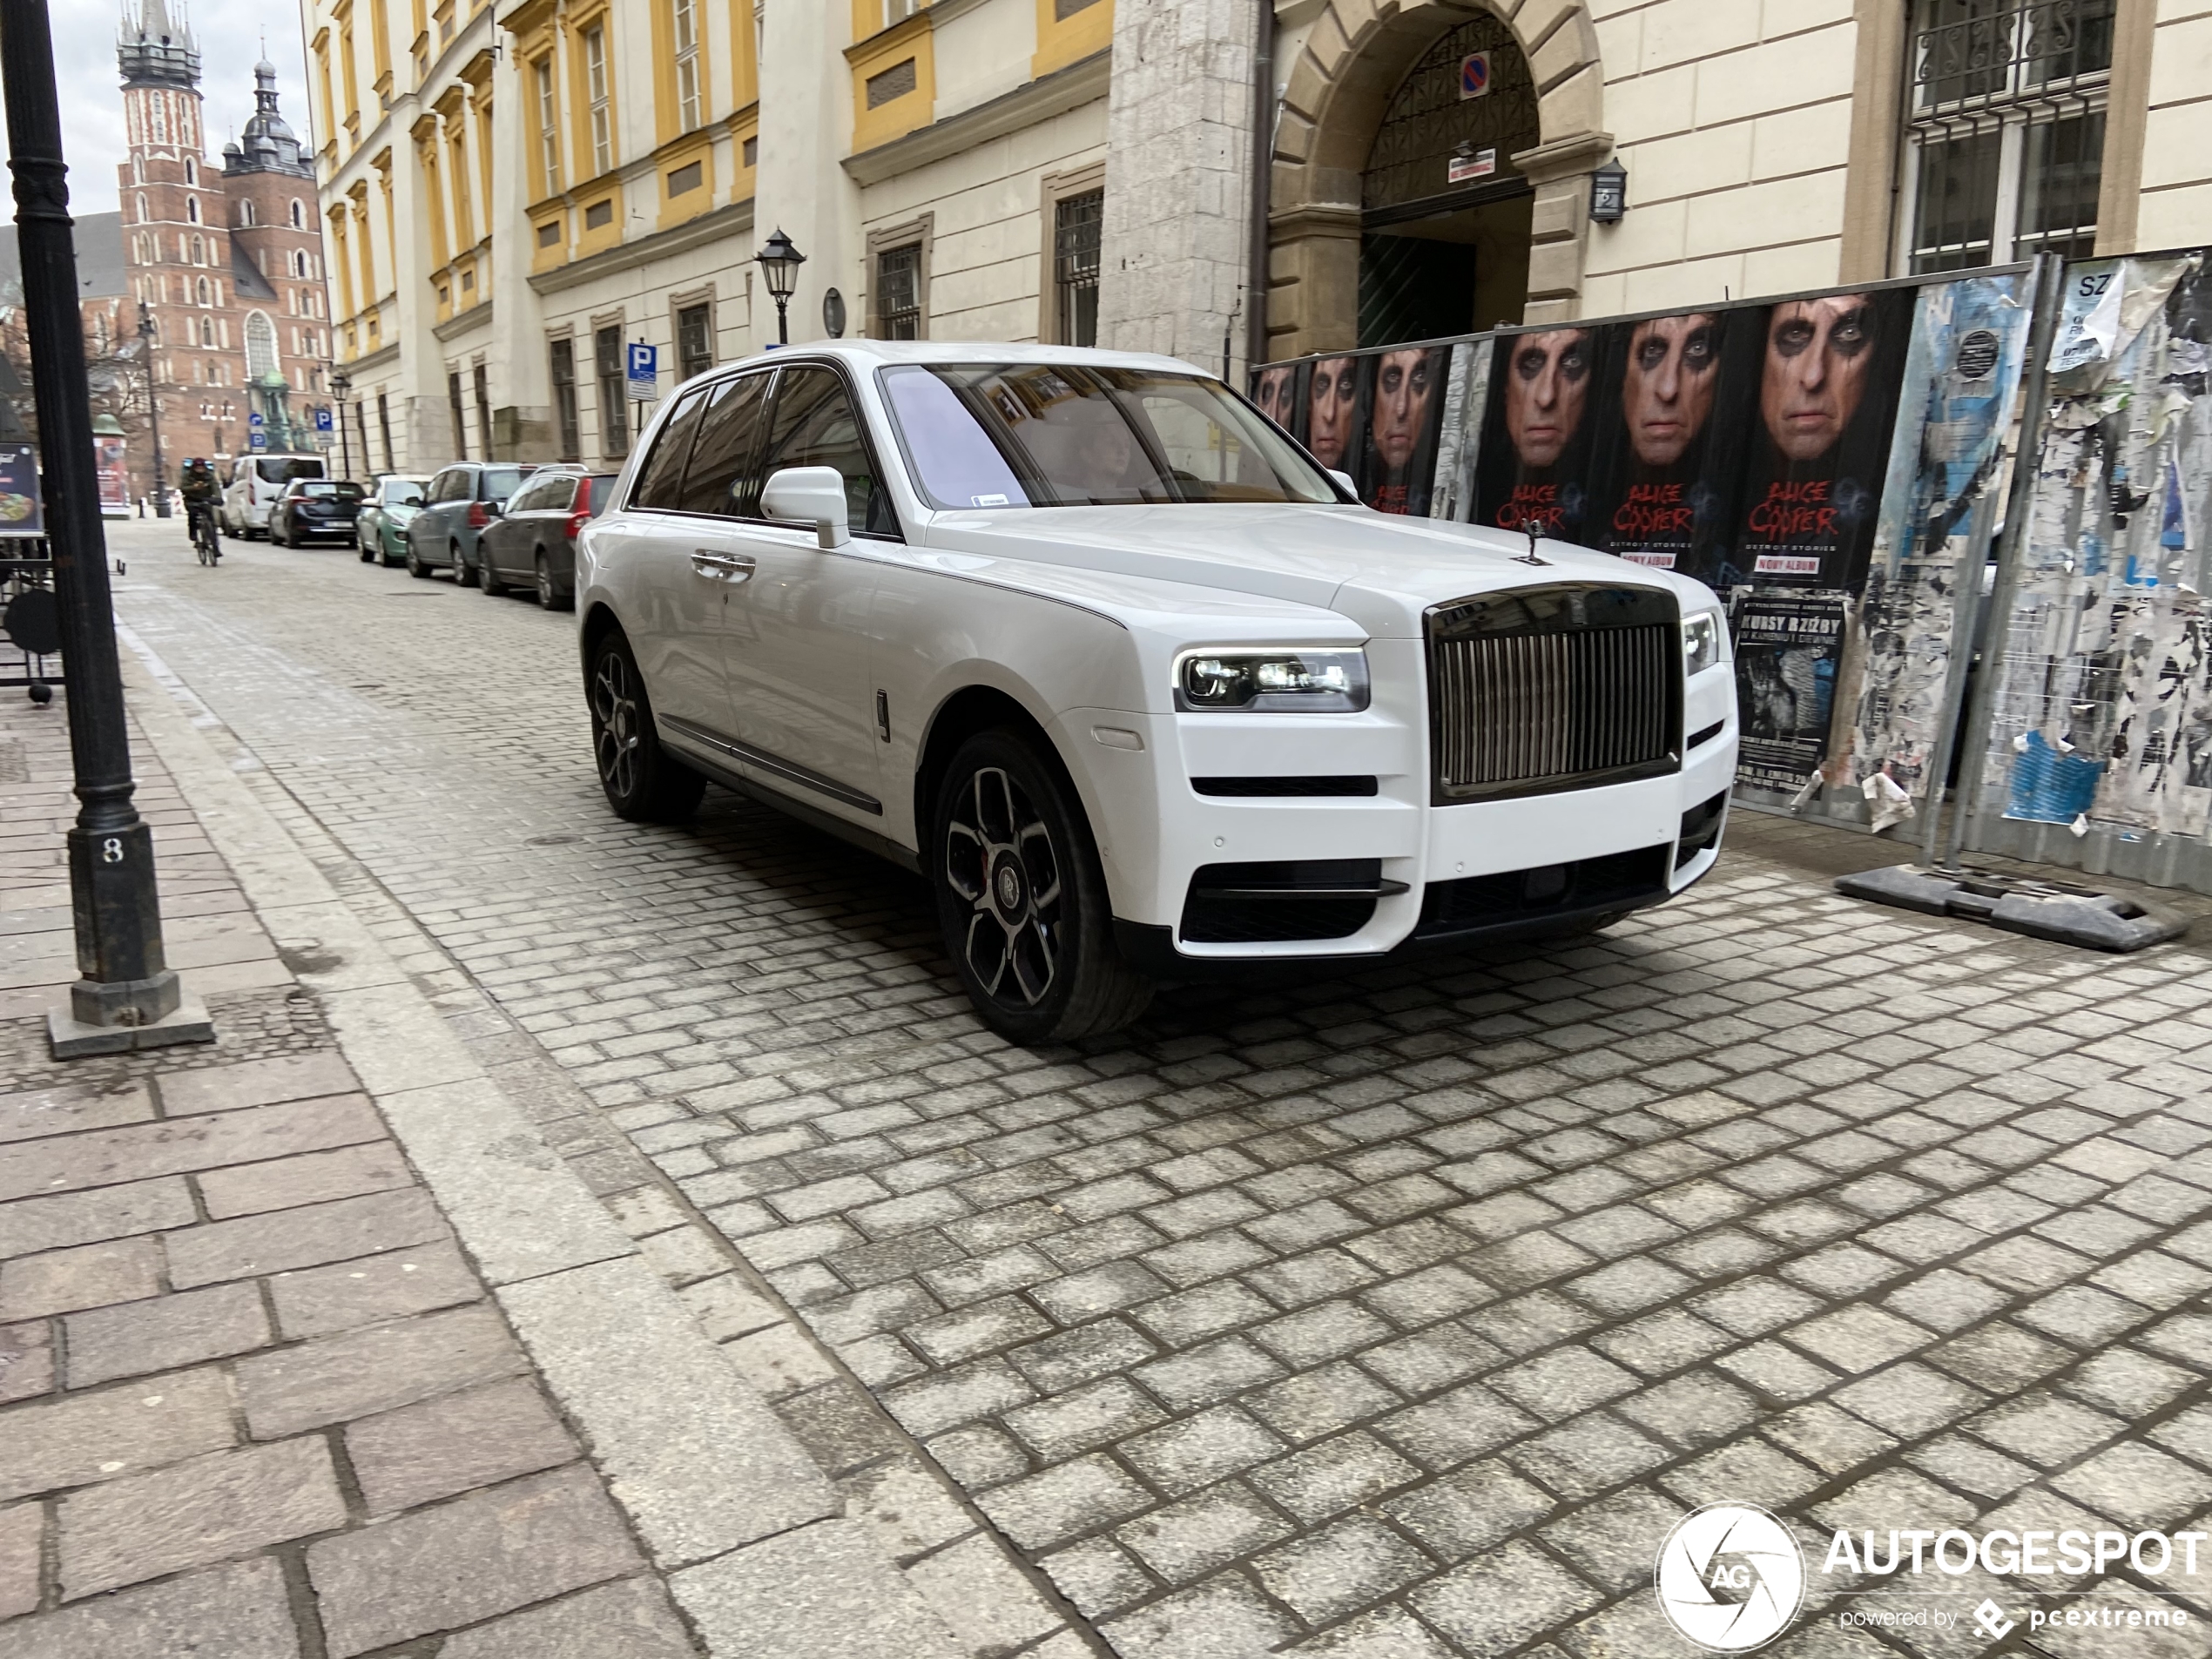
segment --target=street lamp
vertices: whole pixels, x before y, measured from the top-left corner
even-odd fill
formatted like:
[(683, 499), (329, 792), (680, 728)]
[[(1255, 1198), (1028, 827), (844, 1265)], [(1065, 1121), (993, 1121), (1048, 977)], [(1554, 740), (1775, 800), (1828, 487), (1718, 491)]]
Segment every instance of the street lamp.
[(798, 268), (807, 258), (799, 251), (779, 226), (755, 258), (762, 268), (769, 291), (778, 308), (779, 344), (788, 345), (786, 307), (795, 289)]
[(146, 372), (149, 405), (149, 428), (152, 453), (153, 491), (156, 516), (165, 520), (172, 516), (165, 485), (158, 420), (154, 352), (156, 341), (155, 324), (147, 301), (138, 301), (138, 332), (142, 343), (142, 357)]
[(78, 978), (49, 1018), (50, 1042), (56, 1059), (215, 1039), (206, 1008), (185, 1001), (177, 974), (165, 963), (151, 831), (137, 809), (96, 475), (89, 390), (47, 0), (7, 0), (0, 41), (0, 92), (4, 92), (9, 161), (17, 205), (17, 248), (37, 410), (53, 584), (59, 616), (74, 789), (81, 807), (66, 839)]
[(350, 478), (350, 455), (345, 414), (346, 399), (351, 386), (350, 378), (343, 369), (334, 366), (329, 374), (328, 383), (337, 405), (336, 420), (341, 448), (341, 476)]

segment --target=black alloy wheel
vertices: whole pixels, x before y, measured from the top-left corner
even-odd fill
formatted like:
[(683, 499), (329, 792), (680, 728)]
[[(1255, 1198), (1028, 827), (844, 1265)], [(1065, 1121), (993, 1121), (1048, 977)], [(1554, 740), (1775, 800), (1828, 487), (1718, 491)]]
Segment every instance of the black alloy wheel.
[(986, 1023), (1009, 1041), (1024, 1045), (1066, 1040), (1120, 1029), (1138, 1016), (1151, 999), (1152, 984), (1122, 961), (1113, 940), (1111, 911), (1096, 847), (1076, 792), (1058, 764), (1012, 730), (981, 732), (962, 744), (937, 788), (928, 864), (946, 943), (965, 989)]
[(593, 648), (585, 679), (597, 768), (606, 798), (617, 816), (632, 822), (676, 822), (691, 815), (704, 793), (705, 779), (675, 759), (659, 743), (644, 682), (626, 639), (620, 632), (610, 631)]

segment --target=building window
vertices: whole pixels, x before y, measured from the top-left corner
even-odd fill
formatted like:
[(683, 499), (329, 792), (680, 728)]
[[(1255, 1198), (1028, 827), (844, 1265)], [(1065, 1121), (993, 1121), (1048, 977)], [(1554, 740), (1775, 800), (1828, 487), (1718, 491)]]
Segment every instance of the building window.
[(586, 31), (583, 39), (590, 128), (595, 173), (608, 172), (613, 164), (608, 65), (604, 27), (596, 25)]
[(915, 15), (920, 8), (921, 0), (883, 0), (884, 25), (887, 28), (906, 18)]
[(697, 14), (697, 0), (671, 0), (679, 130), (688, 132), (698, 126), (701, 119)]
[(881, 251), (877, 258), (878, 338), (891, 340), (916, 340), (921, 338), (921, 247), (918, 242)]
[(536, 60), (533, 69), (536, 96), (541, 193), (549, 195), (559, 189), (558, 107), (552, 57), (549, 55)]
[(1065, 198), (1055, 204), (1054, 277), (1057, 298), (1058, 343), (1082, 347), (1096, 345), (1103, 192), (1100, 190)]
[(197, 224), (201, 222), (199, 205), (196, 197), (189, 197), (186, 205), (186, 216), (188, 222)]
[(386, 471), (396, 471), (396, 464), (392, 440), (388, 394), (379, 392), (377, 398), (377, 408), (379, 429), (384, 453)]
[(684, 307), (677, 312), (676, 328), (679, 381), (702, 373), (713, 366), (711, 307), (708, 302)]
[(2012, 262), (2047, 250), (2071, 258), (2093, 254), (2116, 0), (1917, 0), (1908, 98), (1903, 210), (1907, 269), (1915, 274)]
[(305, 211), (301, 201), (295, 199), (290, 204), (290, 214), (292, 227), (295, 229), (304, 229), (306, 225)]
[(481, 454), (483, 459), (492, 459), (492, 424), (487, 366), (480, 363), (475, 366), (473, 372), (473, 388), (477, 419)]
[(580, 461), (582, 454), (574, 344), (568, 337), (550, 341), (550, 376), (553, 393), (559, 457), (566, 461)]
[(211, 289), (207, 278), (198, 278), (196, 291), (198, 304), (204, 307), (211, 304)]
[(456, 460), (467, 460), (466, 429), (462, 374), (456, 370), (448, 373), (448, 398), (452, 432)]
[(602, 430), (602, 455), (610, 459), (626, 455), (629, 442), (624, 356), (619, 325), (598, 328), (594, 335), (595, 360)]
[(750, 169), (758, 166), (759, 138), (756, 135), (747, 137), (743, 140), (741, 152), (742, 164), (745, 168)]
[(256, 222), (255, 206), (252, 199), (247, 199), (240, 201), (240, 222), (243, 226), (252, 227)]

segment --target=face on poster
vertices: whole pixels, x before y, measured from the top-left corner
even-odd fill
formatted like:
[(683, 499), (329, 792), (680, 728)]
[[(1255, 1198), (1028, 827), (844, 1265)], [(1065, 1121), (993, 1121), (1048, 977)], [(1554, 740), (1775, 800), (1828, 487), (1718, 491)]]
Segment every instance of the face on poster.
[(1632, 561), (1666, 569), (1688, 565), (1693, 548), (1716, 534), (1728, 494), (1726, 479), (1709, 476), (1707, 435), (1712, 426), (1721, 384), (1724, 314), (1698, 311), (1615, 326), (1622, 337), (1615, 355), (1622, 365), (1605, 509), (1597, 538), (1599, 545)]
[(1294, 431), (1297, 414), (1295, 404), (1297, 365), (1282, 365), (1261, 369), (1255, 379), (1254, 401), (1262, 413), (1286, 431)]
[(1362, 499), (1381, 512), (1426, 515), (1433, 471), (1437, 432), (1442, 412), (1442, 384), (1449, 358), (1449, 347), (1386, 349), (1361, 366), (1374, 377), (1368, 401), (1368, 464), (1364, 469)]
[(1911, 288), (1784, 302), (1767, 312), (1761, 355), (1752, 465), (1731, 563), (1736, 579), (1834, 590), (1852, 587), (1863, 579), (1878, 513), (1913, 298)]
[(1516, 529), (1534, 522), (1545, 534), (1577, 540), (1588, 489), (1585, 478), (1596, 367), (1596, 330), (1569, 327), (1503, 337), (1497, 344), (1481, 446), (1478, 513), (1481, 522)]
[(1306, 401), (1306, 442), (1309, 450), (1325, 468), (1349, 471), (1347, 460), (1358, 427), (1358, 356), (1347, 354), (1318, 358), (1312, 362)]

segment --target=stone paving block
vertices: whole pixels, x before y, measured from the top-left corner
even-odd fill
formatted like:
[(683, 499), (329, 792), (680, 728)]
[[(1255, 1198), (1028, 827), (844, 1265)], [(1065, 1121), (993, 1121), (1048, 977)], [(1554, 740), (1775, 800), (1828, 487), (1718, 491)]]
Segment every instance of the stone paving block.
[(55, 1386), (57, 1371), (52, 1325), (45, 1320), (0, 1327), (0, 1404), (26, 1399), (49, 1392)]
[(0, 1259), (187, 1225), (197, 1218), (191, 1191), (185, 1179), (172, 1177), (129, 1183), (85, 1191), (67, 1192), (0, 1203)]
[(907, 1568), (906, 1579), (968, 1652), (1006, 1653), (1062, 1627), (1062, 1618), (993, 1538), (978, 1533)]
[(340, 1527), (347, 1521), (327, 1442), (318, 1437), (305, 1437), (273, 1445), (219, 1452), (147, 1474), (108, 1481), (64, 1498), (57, 1510), (60, 1580), (64, 1598), (72, 1600)]
[(1254, 1575), (1270, 1593), (1312, 1624), (1325, 1625), (1433, 1572), (1435, 1564), (1399, 1534), (1372, 1519), (1360, 1517), (1344, 1521), (1266, 1552), (1253, 1561)]
[(1552, 1512), (1556, 1500), (1498, 1460), (1485, 1460), (1380, 1505), (1381, 1509), (1446, 1562), (1469, 1557)]
[(219, 1220), (408, 1186), (415, 1181), (395, 1143), (374, 1140), (365, 1143), (269, 1161), (200, 1171), (194, 1177), (211, 1217)]
[(1226, 1574), (1177, 1595), (1169, 1596), (1104, 1627), (1103, 1633), (1121, 1659), (1183, 1659), (1183, 1656), (1256, 1656), (1271, 1653), (1298, 1635), (1296, 1626), (1239, 1575)]
[(348, 1093), (361, 1087), (341, 1055), (327, 1049), (307, 1054), (281, 1055), (165, 1074), (159, 1080), (164, 1109), (172, 1117)]
[(1635, 1388), (1635, 1376), (1585, 1348), (1565, 1347), (1491, 1376), (1486, 1385), (1545, 1421), (1556, 1421), (1592, 1408)]
[(1668, 1460), (1668, 1454), (1659, 1444), (1605, 1413), (1592, 1413), (1512, 1446), (1507, 1453), (1516, 1467), (1570, 1499), (1581, 1499), (1645, 1474)]
[(224, 1566), (71, 1606), (12, 1624), (6, 1629), (9, 1659), (180, 1659), (193, 1650), (179, 1647), (179, 1635), (188, 1631), (201, 1652), (226, 1659), (298, 1659), (300, 1653), (280, 1565), (264, 1558)]
[(1248, 1483), (1308, 1526), (1422, 1479), (1423, 1472), (1366, 1433), (1355, 1431), (1321, 1442), (1248, 1474)]
[(138, 1082), (119, 1082), (102, 1086), (89, 1087), (72, 1083), (0, 1095), (0, 1142), (14, 1142), (148, 1120), (155, 1112), (145, 1085)]
[(527, 1363), (496, 1312), (489, 1304), (476, 1304), (375, 1327), (330, 1336), (242, 1359), (236, 1367), (237, 1386), (247, 1420), (255, 1439), (271, 1439), (397, 1408), (420, 1399), (519, 1372)]
[(1042, 1549), (1099, 1529), (1151, 1506), (1154, 1498), (1103, 1454), (1094, 1454), (1061, 1464), (979, 1498), (981, 1507), (1007, 1535), (1026, 1548)]
[(1468, 1651), (1479, 1654), (1504, 1653), (1547, 1629), (1597, 1608), (1602, 1599), (1595, 1590), (1526, 1543), (1514, 1542), (1419, 1588), (1407, 1597), (1420, 1615)]
[(662, 1586), (649, 1578), (631, 1578), (607, 1584), (551, 1603), (502, 1617), (447, 1638), (439, 1651), (441, 1659), (691, 1659), (696, 1650)]
[(1351, 1620), (1287, 1651), (1314, 1659), (1452, 1659), (1452, 1652), (1440, 1639), (1401, 1608), (1387, 1606)]
[(438, 1240), (410, 1249), (275, 1275), (268, 1283), (280, 1331), (287, 1339), (305, 1339), (477, 1300), (482, 1292), (471, 1271), (449, 1240)]
[(1280, 1377), (1283, 1367), (1240, 1337), (1231, 1337), (1137, 1367), (1134, 1375), (1172, 1411), (1190, 1411)]
[(841, 1379), (779, 1402), (775, 1413), (804, 1452), (821, 1471), (833, 1478), (886, 1455), (904, 1451), (909, 1443), (867, 1395)]
[(240, 1163), (376, 1139), (383, 1135), (382, 1121), (362, 1095), (343, 1095), (317, 1100), (290, 1102), (194, 1117), (177, 1117), (0, 1147), (0, 1200), (87, 1189)]
[(235, 1284), (172, 1294), (145, 1302), (95, 1309), (70, 1315), (66, 1320), (69, 1386), (79, 1389), (121, 1378), (185, 1366), (248, 1352), (272, 1340), (260, 1290), (252, 1284)]
[(141, 1237), (62, 1250), (0, 1263), (0, 1322), (19, 1321), (153, 1297), (160, 1289), (161, 1259), (153, 1238)]
[(2070, 1463), (2126, 1431), (2126, 1423), (2061, 1397), (2039, 1393), (2024, 1395), (1966, 1421), (1967, 1431), (2013, 1454), (2046, 1469)]
[(633, 1571), (643, 1564), (619, 1516), (587, 1467), (573, 1466), (476, 1493), (445, 1505), (399, 1516), (378, 1527), (326, 1538), (308, 1547), (307, 1565), (333, 1656), (337, 1659), (480, 1620)]
[(1155, 1592), (1159, 1585), (1130, 1554), (1109, 1539), (1099, 1537), (1046, 1555), (1040, 1564), (1057, 1590), (1087, 1617), (1098, 1620)]
[(1136, 1471), (1171, 1498), (1195, 1491), (1286, 1451), (1284, 1440), (1235, 1407), (1217, 1406), (1134, 1438), (1120, 1447), (1121, 1454)]
[(1124, 1379), (1113, 1378), (1007, 1413), (1005, 1420), (1008, 1427), (1040, 1456), (1050, 1460), (1091, 1449), (1159, 1425), (1166, 1420), (1166, 1413)]
[(1374, 1425), (1376, 1431), (1409, 1458), (1434, 1472), (1449, 1469), (1536, 1431), (1541, 1423), (1480, 1385), (1470, 1385), (1384, 1418)]
[(518, 1379), (449, 1394), (347, 1424), (343, 1431), (347, 1455), (370, 1515), (381, 1515), (552, 1467), (577, 1456), (577, 1445), (528, 1379)]
[(1986, 1394), (1924, 1366), (1908, 1362), (1870, 1376), (1835, 1392), (1835, 1402), (1888, 1432), (1904, 1438), (1923, 1439), (1988, 1403)]
[(42, 1541), (45, 1518), (43, 1507), (37, 1503), (26, 1503), (0, 1509), (0, 1621), (37, 1610), (41, 1596)]
[(204, 1369), (160, 1376), (125, 1386), (28, 1403), (0, 1414), (0, 1500), (76, 1486), (161, 1467), (233, 1445), (234, 1440), (229, 1391), (218, 1370)]
[(228, 1279), (277, 1273), (424, 1244), (448, 1236), (446, 1224), (428, 1193), (421, 1188), (407, 1188), (225, 1220), (168, 1233), (164, 1239), (172, 1286), (181, 1290)]
[(849, 1516), (875, 1535), (884, 1554), (904, 1560), (941, 1546), (975, 1529), (975, 1520), (952, 1494), (942, 1476), (928, 1467), (921, 1458), (911, 1453), (849, 1474), (839, 1483)]

